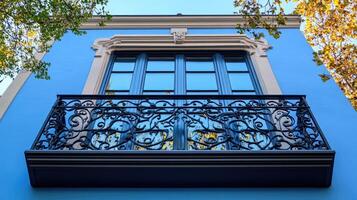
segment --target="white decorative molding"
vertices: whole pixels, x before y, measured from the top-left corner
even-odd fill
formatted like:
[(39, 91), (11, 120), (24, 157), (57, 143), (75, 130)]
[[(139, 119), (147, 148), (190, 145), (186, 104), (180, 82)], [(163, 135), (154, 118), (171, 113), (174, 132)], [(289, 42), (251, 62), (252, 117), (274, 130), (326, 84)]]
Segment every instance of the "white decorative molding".
[(265, 38), (261, 38), (257, 41), (256, 41), (258, 45), (257, 44), (257, 49), (259, 52), (258, 54), (262, 57), (267, 57), (267, 53), (266, 52), (270, 49), (272, 49), (272, 46), (270, 46)]
[(252, 62), (264, 94), (281, 94), (281, 91), (272, 70), (267, 56), (266, 51), (271, 48), (264, 39), (258, 41), (250, 38), (244, 34), (235, 34), (229, 35), (225, 34), (223, 35), (185, 35), (184, 42), (174, 42), (174, 35), (115, 35), (110, 38), (97, 39), (93, 44), (93, 48), (95, 51), (95, 55), (88, 78), (82, 93), (85, 94), (98, 94), (111, 53), (115, 51), (138, 51), (163, 50), (217, 50), (242, 50), (250, 53)]
[(200, 48), (200, 50), (210, 50), (214, 49), (221, 50), (240, 50), (238, 49), (245, 50), (254, 51), (258, 48), (262, 53), (271, 47), (264, 41), (257, 41), (248, 37), (244, 34), (230, 34), (232, 35), (225, 34), (221, 35), (217, 34), (213, 35), (212, 34), (206, 35), (186, 35), (185, 38), (184, 43), (178, 43), (174, 42), (173, 35), (115, 35), (111, 38), (107, 38), (97, 39), (94, 43), (92, 47), (96, 52), (96, 56), (102, 55), (105, 52), (129, 50), (151, 50), (159, 48), (162, 49), (182, 49), (184, 50), (188, 48)]
[[(141, 15), (137, 16), (133, 15), (114, 15), (110, 21), (106, 22), (106, 26), (99, 26), (98, 24), (102, 19), (96, 16), (92, 18), (87, 22), (82, 24), (81, 29), (102, 29), (125, 28), (169, 28), (173, 27), (178, 28), (234, 28), (239, 24), (244, 25), (244, 18), (239, 15)], [(285, 28), (299, 28), (301, 23), (301, 18), (297, 15), (286, 15), (286, 24), (278, 27)], [(263, 16), (262, 18), (268, 21), (275, 21), (276, 16)]]
[[(104, 76), (106, 67), (107, 67), (109, 60), (111, 51), (106, 47), (110, 45), (99, 42), (95, 42), (92, 47), (92, 48), (95, 52), (94, 58), (92, 64), (86, 83), (84, 88), (82, 92), (82, 94), (96, 94), (98, 93), (100, 88), (101, 82)], [(115, 44), (110, 44), (113, 45)]]
[(187, 33), (187, 28), (171, 28), (171, 33), (173, 36), (174, 41), (176, 44), (180, 44), (184, 43), (185, 38)]
[(262, 38), (258, 41), (256, 41), (258, 47), (251, 51), (250, 50), (251, 55), (251, 59), (255, 70), (262, 89), (264, 94), (282, 94), (282, 93), (277, 80), (274, 74), (270, 63), (267, 55), (267, 51), (272, 48), (264, 38)]

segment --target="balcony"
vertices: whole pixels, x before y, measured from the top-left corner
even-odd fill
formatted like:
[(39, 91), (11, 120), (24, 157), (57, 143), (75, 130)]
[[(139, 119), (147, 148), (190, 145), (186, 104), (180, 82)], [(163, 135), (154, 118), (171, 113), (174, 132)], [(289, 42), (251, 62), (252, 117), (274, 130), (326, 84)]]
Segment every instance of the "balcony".
[(31, 148), (25, 152), (27, 165), (32, 186), (37, 187), (89, 187), (113, 186), (136, 187), (226, 187), (247, 186), (260, 187), (264, 186), (275, 187), (327, 187), (331, 184), (334, 155), (309, 108), (304, 95), (207, 95), (203, 96), (183, 95), (59, 95)]

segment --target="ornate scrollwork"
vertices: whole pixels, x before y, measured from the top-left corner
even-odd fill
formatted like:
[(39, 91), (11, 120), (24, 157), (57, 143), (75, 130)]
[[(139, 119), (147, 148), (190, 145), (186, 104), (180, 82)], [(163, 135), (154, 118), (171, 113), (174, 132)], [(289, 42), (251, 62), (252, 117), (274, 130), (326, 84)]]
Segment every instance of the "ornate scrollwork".
[[(233, 96), (210, 96), (206, 98), (194, 96), (81, 96), (60, 96), (41, 130), (37, 139), (34, 144), (33, 149), (40, 150), (173, 150), (177, 149), (198, 150), (307, 150), (329, 149), (305, 101), (303, 96)], [(181, 147), (176, 143), (185, 144)]]

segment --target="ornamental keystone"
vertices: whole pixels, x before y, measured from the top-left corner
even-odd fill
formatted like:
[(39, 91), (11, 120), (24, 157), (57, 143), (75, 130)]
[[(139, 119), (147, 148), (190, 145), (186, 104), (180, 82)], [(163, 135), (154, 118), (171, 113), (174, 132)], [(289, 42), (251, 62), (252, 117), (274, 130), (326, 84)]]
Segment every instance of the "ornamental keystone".
[(174, 41), (176, 44), (180, 44), (184, 43), (185, 38), (187, 33), (187, 28), (171, 28), (171, 33), (173, 36)]

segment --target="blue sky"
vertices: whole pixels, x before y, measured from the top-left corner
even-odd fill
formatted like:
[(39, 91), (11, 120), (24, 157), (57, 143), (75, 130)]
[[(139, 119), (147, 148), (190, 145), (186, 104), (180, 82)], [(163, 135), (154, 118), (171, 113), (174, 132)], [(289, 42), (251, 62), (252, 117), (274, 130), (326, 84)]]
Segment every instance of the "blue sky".
[[(233, 0), (109, 0), (107, 8), (113, 15), (176, 15), (177, 13), (181, 13), (187, 15), (214, 14), (233, 14), (236, 10), (233, 5)], [(8, 86), (13, 80), (9, 78), (0, 83), (0, 94), (1, 96)], [(287, 13), (292, 12), (293, 6), (289, 5), (285, 8)]]
[(186, 14), (232, 14), (235, 10), (233, 4), (233, 0), (111, 0), (108, 5), (108, 9), (110, 10), (112, 14), (133, 15), (158, 14), (175, 14), (179, 13)]
[[(233, 0), (109, 0), (108, 8), (112, 14), (127, 15), (148, 15), (159, 14), (163, 15), (166, 14), (173, 15), (178, 13), (187, 14), (232, 14), (236, 10), (233, 5)], [(287, 4), (286, 9), (287, 13), (292, 11), (293, 6)]]

